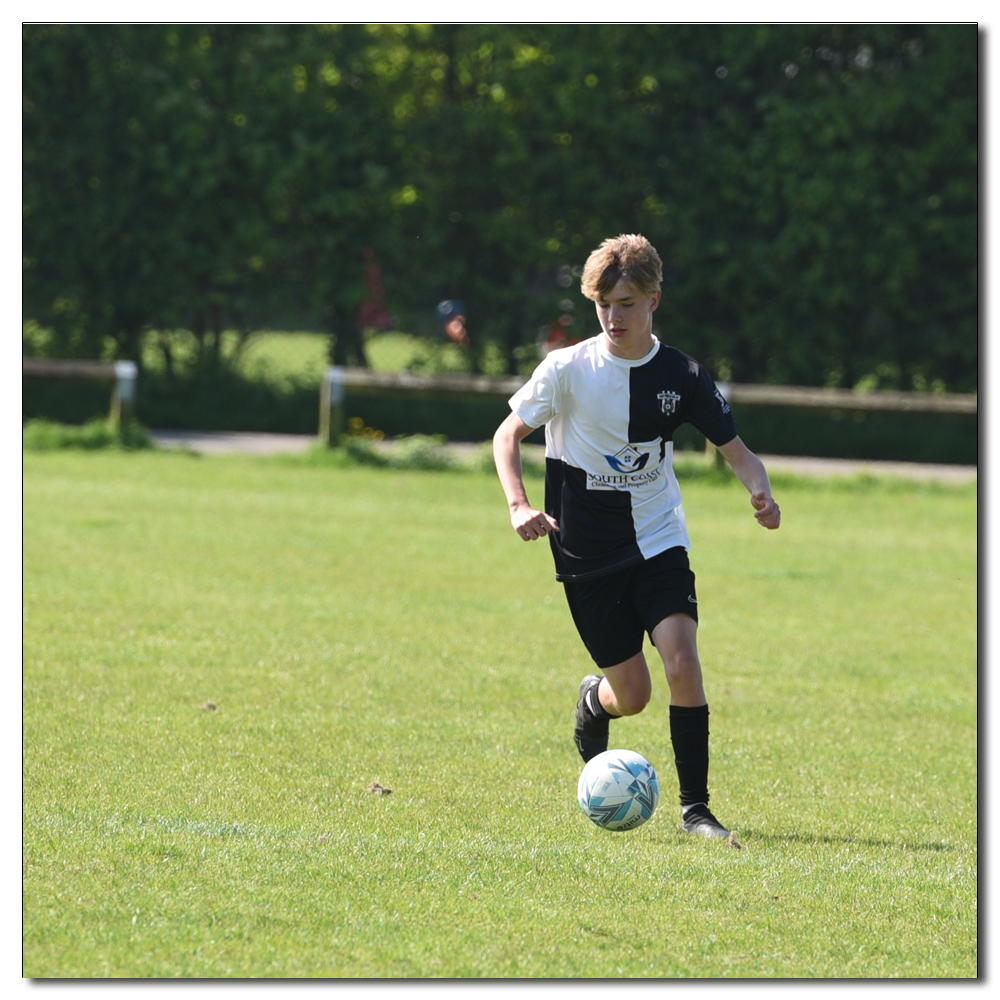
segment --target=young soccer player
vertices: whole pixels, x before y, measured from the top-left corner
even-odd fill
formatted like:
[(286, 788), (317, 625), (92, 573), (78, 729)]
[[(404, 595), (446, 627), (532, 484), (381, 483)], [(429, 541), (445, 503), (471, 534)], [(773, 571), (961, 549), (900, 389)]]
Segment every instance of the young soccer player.
[[(609, 720), (642, 712), (651, 697), (651, 680), (642, 645), (646, 632), (662, 659), (670, 692), (670, 730), (680, 788), (683, 831), (710, 837), (726, 837), (729, 832), (708, 809), (709, 713), (696, 641), (698, 610), (694, 577), (688, 561), (689, 541), (678, 482), (672, 468), (673, 433), (684, 421), (695, 425), (719, 449), (749, 492), (757, 521), (767, 529), (779, 528), (780, 516), (763, 463), (742, 443), (729, 407), (706, 370), (692, 358), (656, 339), (651, 318), (661, 299), (662, 264), (655, 248), (641, 235), (624, 235), (606, 241), (588, 257), (581, 280), (583, 294), (595, 302), (601, 333), (581, 343), (550, 352), (510, 402), (512, 411), (494, 435), (494, 457), (516, 533), (526, 542), (549, 537), (558, 580), (563, 583), (574, 624), (601, 674), (587, 675), (580, 686), (573, 740), (585, 762), (608, 748)], [(543, 424), (546, 438), (545, 511), (532, 507), (522, 477), (520, 442)]]

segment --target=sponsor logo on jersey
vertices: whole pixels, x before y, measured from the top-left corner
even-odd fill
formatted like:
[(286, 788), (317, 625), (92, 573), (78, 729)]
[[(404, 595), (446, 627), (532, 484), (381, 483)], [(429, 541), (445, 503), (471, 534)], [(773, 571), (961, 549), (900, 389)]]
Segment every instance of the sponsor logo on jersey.
[(722, 407), (722, 413), (730, 413), (730, 407), (723, 396), (720, 390), (717, 387), (715, 391), (715, 396), (720, 403)]
[(632, 445), (626, 445), (614, 455), (604, 455), (610, 467), (614, 470), (614, 474), (587, 473), (587, 490), (630, 490), (656, 481), (661, 476), (661, 468), (659, 463), (652, 469), (646, 468), (652, 452), (640, 450)]
[(587, 473), (587, 490), (630, 490), (655, 481), (659, 476), (659, 468), (637, 474), (625, 474), (611, 475)]
[(657, 398), (660, 403), (661, 412), (667, 415), (671, 415), (676, 411), (677, 405), (681, 399), (680, 394), (669, 390), (665, 390), (658, 393)]
[(617, 473), (633, 473), (642, 470), (648, 461), (649, 453), (642, 453), (630, 445), (627, 445), (613, 456), (604, 455), (608, 463)]

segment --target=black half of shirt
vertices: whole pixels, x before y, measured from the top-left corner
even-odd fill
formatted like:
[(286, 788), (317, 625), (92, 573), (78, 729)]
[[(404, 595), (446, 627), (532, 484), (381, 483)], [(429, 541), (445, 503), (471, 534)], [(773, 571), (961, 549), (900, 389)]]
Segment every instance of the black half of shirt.
[[(560, 531), (548, 534), (556, 568), (556, 577), (559, 581), (588, 579), (619, 570), (643, 560), (636, 533), (630, 494), (627, 490), (587, 490), (587, 472), (558, 459), (546, 459), (546, 512), (558, 520)], [(681, 424), (691, 423), (715, 445), (723, 445), (737, 437), (738, 425), (710, 375), (698, 362), (672, 347), (663, 345), (648, 363), (630, 368), (628, 442), (646, 443), (660, 438), (660, 461), (664, 457), (666, 444)]]

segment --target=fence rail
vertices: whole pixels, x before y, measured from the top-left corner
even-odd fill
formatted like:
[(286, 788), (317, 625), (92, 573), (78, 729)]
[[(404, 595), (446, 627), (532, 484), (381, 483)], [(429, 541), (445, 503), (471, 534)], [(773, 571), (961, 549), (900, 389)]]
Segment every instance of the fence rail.
[(114, 382), (110, 404), (109, 417), (119, 430), (123, 423), (129, 423), (133, 417), (138, 369), (133, 361), (106, 362), (78, 359), (56, 359), (22, 358), (22, 377), (85, 379)]
[(727, 383), (718, 383), (719, 389), (731, 404), (780, 406), (867, 411), (948, 413), (974, 414), (978, 412), (978, 394), (900, 392), (881, 390), (861, 391), (845, 389)]
[[(718, 387), (730, 404), (741, 405), (778, 406), (834, 410), (975, 414), (978, 410), (978, 394), (949, 394), (840, 389), (731, 383), (718, 383)], [(508, 397), (523, 385), (527, 379), (516, 376), (499, 378), (479, 375), (457, 374), (436, 375), (374, 372), (369, 369), (332, 366), (326, 370), (321, 388), (319, 431), (321, 440), (335, 445), (344, 428), (343, 410), (345, 391), (351, 389), (415, 392), (447, 392), (494, 395)]]
[(22, 375), (35, 377), (78, 378), (101, 380), (106, 379), (115, 379), (116, 374), (115, 362), (105, 362), (89, 360), (67, 359), (50, 359), (22, 358)]

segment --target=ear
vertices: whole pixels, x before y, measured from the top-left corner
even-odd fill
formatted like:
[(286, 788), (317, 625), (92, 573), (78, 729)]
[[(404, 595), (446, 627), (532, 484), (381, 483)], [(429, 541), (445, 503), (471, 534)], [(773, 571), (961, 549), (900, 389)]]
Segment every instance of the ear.
[(661, 290), (657, 289), (650, 297), (650, 312), (655, 311), (659, 304), (661, 299)]

